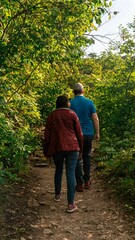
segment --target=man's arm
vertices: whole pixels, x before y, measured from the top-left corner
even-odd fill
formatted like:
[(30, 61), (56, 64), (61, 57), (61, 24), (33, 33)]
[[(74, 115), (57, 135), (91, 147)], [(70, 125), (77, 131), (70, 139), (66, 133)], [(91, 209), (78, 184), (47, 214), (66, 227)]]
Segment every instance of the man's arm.
[(76, 115), (75, 118), (74, 130), (76, 134), (77, 139), (79, 144), (80, 150), (81, 153), (83, 149), (83, 133), (82, 132), (80, 123), (78, 118), (76, 114), (74, 113)]
[(99, 119), (97, 113), (93, 113), (92, 116), (92, 118), (95, 130), (95, 137), (94, 135), (95, 140), (99, 140), (100, 139), (99, 128)]

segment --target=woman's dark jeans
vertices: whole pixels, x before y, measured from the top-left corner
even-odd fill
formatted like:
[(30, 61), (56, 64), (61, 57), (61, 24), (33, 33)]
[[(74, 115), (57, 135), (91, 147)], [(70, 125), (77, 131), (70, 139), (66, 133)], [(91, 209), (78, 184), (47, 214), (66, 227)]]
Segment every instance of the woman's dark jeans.
[[(75, 176), (76, 174), (76, 179), (77, 185), (80, 185), (84, 183), (82, 182), (86, 182), (90, 180), (90, 155), (92, 146), (92, 142), (93, 138), (90, 136), (88, 136), (84, 135), (83, 138), (83, 147), (82, 160), (79, 158), (77, 162), (76, 171)], [(83, 173), (82, 170), (81, 162), (83, 159)]]
[(53, 157), (56, 169), (55, 170), (54, 180), (55, 188), (55, 194), (58, 195), (61, 193), (62, 178), (64, 163), (64, 159), (65, 161), (66, 170), (67, 188), (67, 194), (68, 204), (73, 204), (74, 200), (75, 188), (75, 172), (77, 161), (79, 156), (79, 152), (77, 151), (62, 151), (64, 152), (60, 152), (53, 155)]

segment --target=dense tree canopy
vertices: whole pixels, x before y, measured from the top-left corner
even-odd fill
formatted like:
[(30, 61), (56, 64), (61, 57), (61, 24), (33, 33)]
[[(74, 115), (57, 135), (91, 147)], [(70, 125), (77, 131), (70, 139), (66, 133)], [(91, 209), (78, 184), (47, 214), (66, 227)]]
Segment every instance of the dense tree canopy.
[(19, 91), (25, 85), (32, 76), (35, 70), (41, 68), (44, 64), (44, 67), (55, 62), (64, 61), (72, 62), (79, 58), (83, 53), (81, 49), (84, 45), (85, 46), (91, 42), (84, 35), (84, 33), (93, 29), (95, 23), (100, 23), (102, 14), (106, 12), (106, 8), (110, 5), (109, 1), (101, 1), (97, 0), (93, 1), (69, 1), (71, 0), (59, 1), (50, 0), (48, 1), (38, 0), (18, 1), (20, 0), (12, 1), (4, 0), (1, 5), (1, 22), (0, 20), (1, 28), (0, 40), (1, 62), (1, 75), (6, 78), (6, 80), (10, 78), (10, 84), (8, 80), (2, 84), (6, 90), (6, 99), (11, 99), (12, 94)]

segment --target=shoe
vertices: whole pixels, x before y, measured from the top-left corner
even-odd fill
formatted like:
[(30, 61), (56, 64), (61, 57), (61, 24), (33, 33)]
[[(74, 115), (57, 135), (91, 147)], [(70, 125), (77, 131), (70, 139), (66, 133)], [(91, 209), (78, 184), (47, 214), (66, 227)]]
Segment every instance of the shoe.
[(84, 183), (84, 186), (86, 189), (90, 188), (91, 182), (92, 181), (88, 181)]
[(68, 208), (67, 211), (68, 213), (72, 213), (77, 210), (77, 205), (76, 207), (75, 203), (71, 204), (68, 204)]
[(55, 195), (54, 201), (59, 202), (61, 198), (60, 195), (59, 193), (59, 195)]
[(82, 184), (80, 185), (76, 185), (76, 191), (81, 192), (83, 192), (83, 185)]

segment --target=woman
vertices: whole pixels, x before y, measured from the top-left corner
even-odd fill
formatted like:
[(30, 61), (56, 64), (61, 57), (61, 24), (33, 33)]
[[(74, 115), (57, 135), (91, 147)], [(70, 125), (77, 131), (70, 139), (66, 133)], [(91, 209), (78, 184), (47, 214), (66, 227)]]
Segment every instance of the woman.
[(82, 152), (82, 145), (83, 145), (82, 141), (83, 137), (79, 120), (77, 116), (73, 111), (69, 109), (70, 103), (67, 96), (62, 95), (57, 98), (56, 103), (56, 109), (48, 117), (45, 129), (45, 132), (43, 148), (44, 154), (47, 158), (52, 156), (55, 164), (55, 174), (54, 178), (55, 188), (55, 201), (60, 201), (61, 193), (61, 189), (62, 179), (64, 160), (65, 160), (66, 169), (67, 189), (67, 195), (68, 205), (67, 212), (71, 213), (75, 211), (77, 207), (74, 202), (75, 186), (75, 170), (77, 161), (79, 156), (79, 152)]

